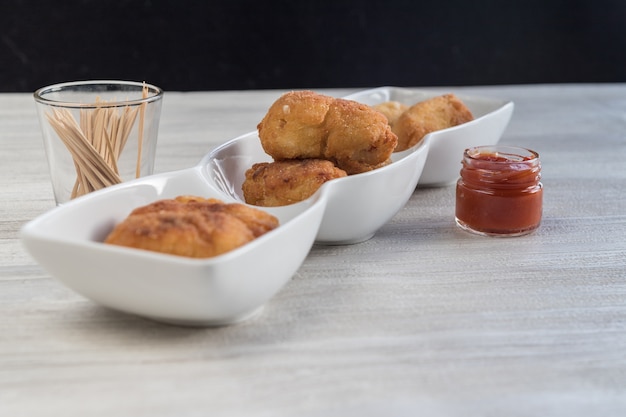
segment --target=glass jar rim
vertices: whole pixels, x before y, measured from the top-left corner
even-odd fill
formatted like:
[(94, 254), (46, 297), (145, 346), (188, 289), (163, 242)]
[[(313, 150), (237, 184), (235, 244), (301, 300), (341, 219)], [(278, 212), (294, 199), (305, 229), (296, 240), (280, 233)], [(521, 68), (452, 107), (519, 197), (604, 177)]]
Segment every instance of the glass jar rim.
[(479, 155), (494, 154), (498, 156), (502, 156), (506, 159), (500, 161), (496, 160), (488, 162), (495, 164), (526, 163), (531, 163), (536, 162), (539, 158), (538, 152), (527, 148), (509, 145), (486, 145), (482, 146), (477, 146), (465, 149), (464, 153), (464, 157), (474, 160), (480, 160)]
[[(155, 102), (163, 97), (163, 90), (155, 85), (143, 82), (116, 80), (90, 80), (86, 81), (76, 81), (53, 84), (37, 89), (33, 94), (35, 100), (39, 103), (51, 106), (58, 107), (76, 108), (89, 109), (103, 107), (136, 106), (145, 103)], [(45, 97), (46, 94), (58, 92), (68, 88), (77, 87), (104, 86), (106, 85), (116, 85), (130, 87), (137, 87), (140, 92), (142, 88), (146, 87), (151, 94), (149, 97), (127, 100), (120, 100), (108, 101), (104, 103), (91, 103), (62, 100), (57, 100)]]

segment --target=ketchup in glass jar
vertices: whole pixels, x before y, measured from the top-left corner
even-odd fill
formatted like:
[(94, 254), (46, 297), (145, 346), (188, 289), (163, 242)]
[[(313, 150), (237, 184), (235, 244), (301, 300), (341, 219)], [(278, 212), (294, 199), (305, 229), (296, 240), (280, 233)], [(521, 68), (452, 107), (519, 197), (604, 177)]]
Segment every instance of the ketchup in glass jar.
[(543, 188), (541, 182), (541, 166), (538, 153), (529, 149), (500, 145), (469, 148), (464, 152), (460, 174), (456, 189), (456, 223), (465, 230), (486, 236), (518, 236), (527, 234), (533, 231), (539, 226), (542, 215), (542, 202)]

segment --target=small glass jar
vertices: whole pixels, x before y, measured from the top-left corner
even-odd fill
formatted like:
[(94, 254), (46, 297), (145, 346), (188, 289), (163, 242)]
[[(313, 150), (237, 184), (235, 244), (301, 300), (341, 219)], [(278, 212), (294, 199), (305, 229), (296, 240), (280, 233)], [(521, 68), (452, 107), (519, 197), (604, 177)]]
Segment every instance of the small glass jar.
[(541, 166), (538, 153), (529, 149), (500, 145), (469, 148), (464, 152), (460, 174), (456, 189), (456, 222), (462, 229), (485, 236), (519, 236), (527, 234), (537, 229), (541, 221), (543, 187), (541, 183)]

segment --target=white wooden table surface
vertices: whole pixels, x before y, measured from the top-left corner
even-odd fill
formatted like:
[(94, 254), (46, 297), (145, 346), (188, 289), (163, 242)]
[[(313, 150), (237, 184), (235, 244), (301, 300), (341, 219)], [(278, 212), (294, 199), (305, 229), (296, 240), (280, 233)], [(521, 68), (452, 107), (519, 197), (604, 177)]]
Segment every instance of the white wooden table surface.
[[(25, 252), (17, 236), (22, 224), (54, 206), (34, 102), (30, 94), (0, 94), (0, 416), (360, 416), (626, 416), (626, 84), (481, 87), (439, 89), (514, 100), (516, 110), (501, 142), (537, 149), (543, 161), (544, 219), (537, 233), (523, 238), (499, 239), (471, 236), (454, 226), (454, 187), (416, 190), (408, 205), (370, 240), (353, 246), (315, 247), (298, 272), (257, 318), (232, 327), (197, 329), (169, 326), (105, 309), (68, 290), (42, 270)], [(165, 93), (155, 171), (160, 172), (190, 167), (216, 145), (252, 130), (281, 91)], [(325, 92), (339, 97), (353, 90), (332, 90)]]

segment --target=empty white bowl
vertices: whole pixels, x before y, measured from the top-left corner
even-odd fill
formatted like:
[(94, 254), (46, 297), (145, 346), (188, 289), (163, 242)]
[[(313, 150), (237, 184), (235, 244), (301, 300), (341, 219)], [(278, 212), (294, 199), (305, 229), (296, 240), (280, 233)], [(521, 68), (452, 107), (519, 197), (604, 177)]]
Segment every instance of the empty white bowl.
[[(472, 112), (475, 120), (453, 127), (433, 132), (423, 139), (430, 141), (428, 156), (419, 181), (420, 186), (441, 186), (448, 185), (456, 181), (459, 175), (460, 163), (465, 149), (475, 146), (496, 144), (500, 139), (511, 118), (514, 108), (514, 103), (510, 101), (481, 97), (456, 94)], [(396, 101), (409, 105), (443, 94), (438, 92), (392, 87), (381, 87), (360, 92), (344, 97), (368, 105), (373, 105), (388, 101)]]

